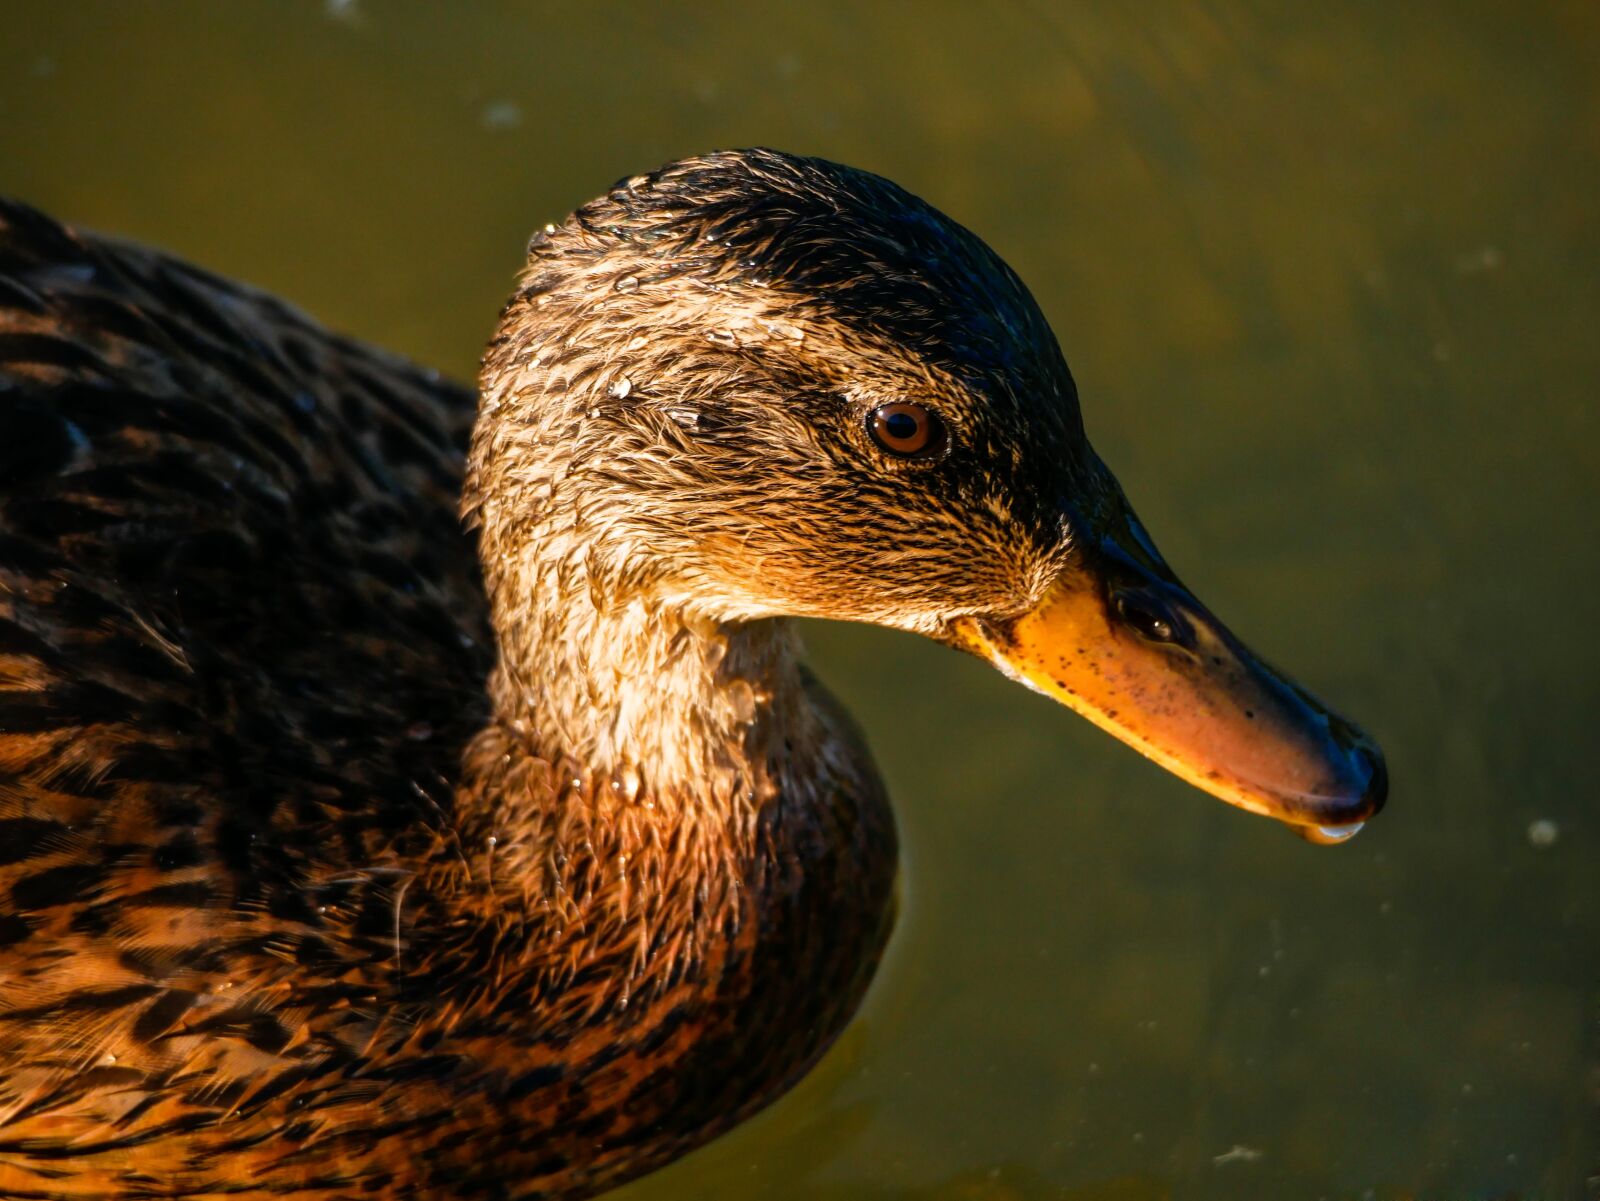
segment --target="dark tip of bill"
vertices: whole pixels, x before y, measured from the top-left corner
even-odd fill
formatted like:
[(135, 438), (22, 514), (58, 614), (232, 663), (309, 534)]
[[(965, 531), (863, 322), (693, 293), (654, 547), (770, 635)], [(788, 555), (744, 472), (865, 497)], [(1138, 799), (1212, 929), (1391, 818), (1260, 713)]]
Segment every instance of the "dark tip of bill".
[(1388, 794), (1388, 775), (1385, 761), (1380, 751), (1370, 746), (1356, 747), (1356, 752), (1367, 772), (1367, 783), (1363, 797), (1369, 819), (1379, 813), (1385, 805)]

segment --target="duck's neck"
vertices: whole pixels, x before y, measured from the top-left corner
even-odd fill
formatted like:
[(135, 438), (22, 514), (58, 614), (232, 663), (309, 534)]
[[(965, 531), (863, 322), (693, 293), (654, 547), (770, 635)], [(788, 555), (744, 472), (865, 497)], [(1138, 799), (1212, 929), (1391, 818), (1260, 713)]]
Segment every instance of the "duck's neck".
[(613, 607), (597, 607), (579, 569), (568, 573), (534, 564), (509, 586), (519, 598), (496, 606), (502, 656), (490, 684), (499, 719), (542, 758), (583, 764), (618, 781), (629, 791), (717, 793), (755, 766), (771, 762), (775, 741), (806, 734), (812, 716), (801, 682), (796, 637), (788, 621), (715, 622), (654, 599), (634, 599)]
[[(715, 892), (745, 874), (754, 851), (761, 812), (779, 797), (804, 806), (815, 788), (816, 757), (805, 753), (825, 738), (802, 677), (796, 633), (786, 619), (714, 622), (657, 598), (637, 595), (617, 605), (598, 602), (581, 560), (531, 539), (516, 553), (497, 556), (486, 575), (501, 656), (489, 682), (495, 718), (470, 757), (464, 834), (480, 849), (493, 846), (495, 884), (539, 905), (552, 894), (593, 906), (627, 905), (653, 884), (622, 866), (649, 858), (648, 848), (679, 847), (678, 875), (702, 874)], [(590, 887), (598, 874), (626, 873), (628, 898)]]

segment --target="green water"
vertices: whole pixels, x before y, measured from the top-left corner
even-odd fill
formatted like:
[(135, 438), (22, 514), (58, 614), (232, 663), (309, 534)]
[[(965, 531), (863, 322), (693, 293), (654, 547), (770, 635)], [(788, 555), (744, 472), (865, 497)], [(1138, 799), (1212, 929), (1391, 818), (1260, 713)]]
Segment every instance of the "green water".
[(1592, 3), (826, 4), (564, 5), (7, 4), (0, 16), (0, 188), (82, 223), (144, 239), (283, 293), (330, 322), (468, 375), (532, 230), (627, 173), (713, 146), (765, 143), (836, 158), (892, 176), (985, 235), (1029, 281), (1068, 349), (1094, 439), (1185, 580), (1244, 637), (1375, 732), (1394, 777), (1390, 809), (1349, 847), (1318, 849), (1184, 787), (1073, 717), (970, 660), (883, 631), (815, 627), (813, 657), (869, 730), (896, 796), (906, 845), (905, 914), (866, 1011), (812, 1078), (760, 1118), (619, 1198), (923, 1199), (1588, 1198), (1600, 1185), (1600, 831), (1593, 771), (1600, 700), (1595, 556), (1600, 543), (1600, 7)]

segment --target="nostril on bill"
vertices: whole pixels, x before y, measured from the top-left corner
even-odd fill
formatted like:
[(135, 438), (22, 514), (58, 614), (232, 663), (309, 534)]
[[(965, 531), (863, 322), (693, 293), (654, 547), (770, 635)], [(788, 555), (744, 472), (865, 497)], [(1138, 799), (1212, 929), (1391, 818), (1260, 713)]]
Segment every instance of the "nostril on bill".
[(1154, 642), (1174, 642), (1177, 637), (1176, 622), (1160, 603), (1151, 598), (1135, 593), (1121, 593), (1116, 598), (1115, 605), (1118, 616), (1142, 637)]

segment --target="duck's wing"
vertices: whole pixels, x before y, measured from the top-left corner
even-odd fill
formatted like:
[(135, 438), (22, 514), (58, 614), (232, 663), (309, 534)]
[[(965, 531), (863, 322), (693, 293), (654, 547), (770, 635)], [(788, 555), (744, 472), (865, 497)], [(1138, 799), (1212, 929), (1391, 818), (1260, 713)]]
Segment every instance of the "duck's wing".
[(72, 1161), (265, 1105), (294, 1079), (332, 1071), (373, 1033), (376, 982), (402, 957), (403, 863), (451, 853), (445, 810), (462, 745), (482, 720), (489, 635), (473, 547), (455, 515), (473, 393), (394, 357), (329, 333), (278, 301), (152, 252), (69, 230), (19, 204), (0, 202), (0, 1184), (15, 1186), (6, 1164)]

